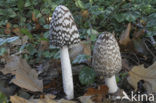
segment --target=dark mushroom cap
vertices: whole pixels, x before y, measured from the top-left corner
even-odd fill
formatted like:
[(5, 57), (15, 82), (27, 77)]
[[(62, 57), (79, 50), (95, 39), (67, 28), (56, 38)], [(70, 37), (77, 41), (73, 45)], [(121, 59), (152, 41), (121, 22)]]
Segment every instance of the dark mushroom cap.
[(64, 46), (68, 46), (79, 43), (80, 39), (79, 38), (79, 33), (75, 23), (73, 17), (68, 8), (62, 5), (60, 5), (56, 7), (52, 16), (52, 19), (50, 23), (50, 41), (52, 44), (53, 45), (57, 47), (61, 47), (60, 48)]
[(100, 75), (102, 75), (106, 77), (110, 77), (114, 75), (114, 74), (119, 72), (121, 69), (122, 65), (121, 61), (121, 57), (119, 47), (117, 42), (113, 34), (108, 32), (103, 32), (98, 38), (95, 44), (93, 52), (93, 56), (92, 65), (96, 72)]

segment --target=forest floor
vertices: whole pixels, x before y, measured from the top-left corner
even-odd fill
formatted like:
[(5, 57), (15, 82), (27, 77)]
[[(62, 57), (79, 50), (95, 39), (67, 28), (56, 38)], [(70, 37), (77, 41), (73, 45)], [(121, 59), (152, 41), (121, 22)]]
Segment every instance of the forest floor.
[[(125, 31), (122, 35), (128, 35), (119, 39), (119, 45), (121, 49), (122, 63), (122, 70), (116, 75), (118, 86), (123, 89), (128, 95), (130, 99), (132, 92), (139, 95), (136, 96), (136, 101), (118, 100), (113, 101), (113, 100), (109, 98), (107, 86), (104, 84), (103, 79), (105, 77), (96, 77), (94, 82), (90, 85), (82, 85), (79, 80), (79, 73), (82, 67), (86, 66), (86, 65), (90, 66), (91, 62), (91, 58), (83, 62), (77, 63), (72, 65), (73, 71), (74, 90), (75, 98), (70, 101), (65, 99), (65, 95), (63, 91), (62, 79), (61, 70), (61, 64), (59, 59), (45, 59), (41, 58), (40, 63), (36, 64), (32, 64), (37, 60), (34, 56), (30, 65), (24, 58), (23, 60), (20, 53), (16, 53), (16, 43), (9, 45), (9, 49), (12, 55), (7, 54), (1, 58), (0, 71), (0, 91), (8, 97), (6, 101), (10, 101), (13, 103), (126, 103), (154, 103), (149, 100), (150, 97), (148, 97), (148, 100), (139, 101), (138, 99), (140, 95), (145, 94), (150, 95), (151, 92), (155, 96), (156, 86), (155, 76), (156, 74), (156, 62), (154, 62), (156, 58), (156, 49), (148, 38), (139, 39), (136, 37), (132, 39), (129, 38), (129, 26), (131, 25), (130, 23)], [(87, 47), (91, 44), (85, 44), (84, 45), (82, 41), (81, 45), (83, 49), (82, 54), (87, 54), (92, 55), (92, 50)], [(72, 54), (73, 50), (78, 47), (73, 47), (70, 52)], [(137, 42), (138, 44), (133, 45)], [(128, 41), (123, 41), (125, 39)]]

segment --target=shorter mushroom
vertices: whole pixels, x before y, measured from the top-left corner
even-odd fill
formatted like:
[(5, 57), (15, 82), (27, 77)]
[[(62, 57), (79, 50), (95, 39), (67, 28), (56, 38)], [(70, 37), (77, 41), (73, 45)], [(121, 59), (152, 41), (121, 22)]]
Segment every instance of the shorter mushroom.
[(122, 65), (121, 61), (121, 57), (119, 47), (117, 42), (113, 34), (108, 32), (103, 32), (98, 38), (95, 44), (93, 52), (93, 56), (92, 65), (95, 70), (96, 71), (98, 75), (100, 75), (104, 76), (106, 85), (107, 85), (109, 89), (108, 92), (112, 94), (116, 92), (117, 92), (118, 88), (116, 81), (115, 74), (119, 72), (121, 69)]

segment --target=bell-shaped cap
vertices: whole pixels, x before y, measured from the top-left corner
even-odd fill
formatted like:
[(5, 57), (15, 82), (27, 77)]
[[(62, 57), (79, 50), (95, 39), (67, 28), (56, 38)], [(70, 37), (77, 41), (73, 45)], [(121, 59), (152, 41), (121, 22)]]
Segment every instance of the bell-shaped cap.
[(93, 54), (92, 65), (95, 70), (97, 73), (98, 74), (102, 75), (106, 77), (110, 77), (114, 75), (121, 70), (122, 65), (121, 61), (121, 57), (119, 47), (117, 42), (113, 34), (108, 32), (102, 32), (104, 33), (100, 34), (96, 42), (94, 47)]
[(62, 5), (60, 5), (56, 7), (53, 13), (51, 22), (50, 23), (50, 41), (52, 44), (53, 45), (57, 47), (61, 47), (60, 48), (64, 46), (71, 46), (71, 45), (79, 43), (80, 39), (79, 38), (79, 34), (78, 30), (74, 21), (74, 19), (71, 13), (68, 8)]

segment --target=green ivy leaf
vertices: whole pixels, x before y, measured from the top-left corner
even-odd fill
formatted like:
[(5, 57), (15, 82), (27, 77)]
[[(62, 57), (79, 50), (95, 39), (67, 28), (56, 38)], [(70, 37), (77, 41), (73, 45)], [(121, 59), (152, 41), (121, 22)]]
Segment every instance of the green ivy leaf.
[(6, 96), (0, 92), (0, 103), (7, 103), (7, 96)]
[(50, 14), (50, 10), (46, 8), (45, 8), (41, 10), (41, 13), (46, 14)]
[(85, 7), (84, 3), (80, 0), (76, 0), (75, 5), (80, 8), (83, 9), (85, 9)]
[(28, 7), (32, 5), (31, 4), (30, 0), (26, 0), (26, 3), (25, 1), (24, 7)]
[(99, 34), (98, 31), (97, 31), (94, 29), (89, 29), (88, 28), (87, 33), (90, 37), (92, 34), (98, 35)]
[(36, 9), (32, 12), (34, 12), (36, 18), (40, 18), (42, 15), (39, 10)]
[(30, 38), (32, 38), (32, 34), (30, 33), (28, 29), (24, 28), (23, 28), (19, 31), (21, 31), (21, 33), (26, 35)]
[(25, 4), (24, 0), (18, 0), (17, 5), (19, 10), (22, 12), (24, 7), (24, 2)]
[(114, 17), (117, 21), (118, 22), (120, 23), (124, 21), (124, 16), (120, 14), (116, 15)]
[(97, 35), (99, 34), (96, 30), (92, 29), (88, 29), (87, 32), (87, 33), (90, 37), (91, 42), (92, 41), (96, 41)]
[(135, 16), (130, 13), (126, 14), (128, 13), (124, 14), (126, 20), (130, 22), (132, 22), (136, 21), (137, 17), (136, 19), (136, 16)]
[(44, 33), (43, 37), (47, 39), (49, 39), (49, 31), (48, 31)]
[(116, 82), (119, 83), (120, 79), (118, 75), (116, 77)]
[(26, 48), (29, 52), (29, 53), (31, 56), (38, 52), (36, 48), (31, 44), (29, 44), (29, 46), (28, 44)]
[(75, 64), (79, 64), (84, 62), (88, 60), (90, 56), (86, 55), (79, 55), (75, 58), (77, 59), (74, 59), (72, 63)]
[(91, 41), (96, 41), (97, 35), (93, 34), (92, 34), (90, 38)]
[[(53, 57), (55, 59), (60, 59), (60, 51), (58, 51), (58, 53), (57, 51)], [(55, 49), (56, 49), (56, 48), (55, 47)]]
[(6, 48), (0, 48), (0, 56), (4, 55), (5, 51), (6, 53)]
[(44, 17), (40, 17), (42, 18), (39, 18), (39, 24), (44, 25), (45, 25), (46, 22)]
[(48, 58), (50, 58), (55, 55), (55, 52), (44, 51), (43, 54), (42, 52), (43, 57)]
[(5, 15), (7, 15), (12, 18), (16, 17), (17, 15), (15, 11), (12, 9), (10, 8), (5, 11)]
[[(7, 20), (4, 20), (0, 21), (0, 26), (3, 25), (7, 25), (5, 24), (9, 21)], [(1, 14), (0, 13), (0, 15), (1, 15)]]
[(80, 72), (79, 77), (80, 83), (84, 85), (89, 85), (93, 83), (96, 75), (95, 74), (94, 70), (88, 67), (84, 67)]
[(45, 29), (49, 29), (49, 24), (47, 24), (43, 26)]

